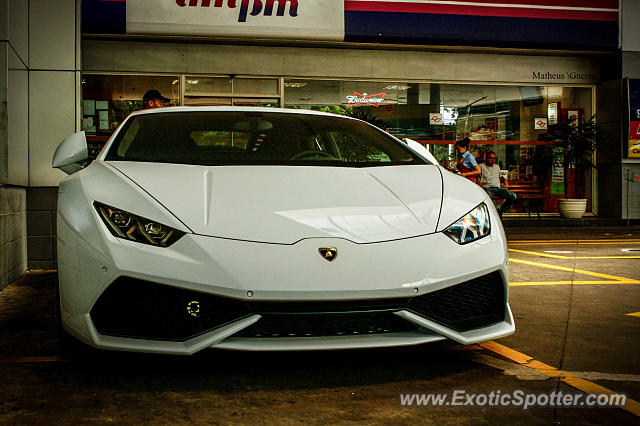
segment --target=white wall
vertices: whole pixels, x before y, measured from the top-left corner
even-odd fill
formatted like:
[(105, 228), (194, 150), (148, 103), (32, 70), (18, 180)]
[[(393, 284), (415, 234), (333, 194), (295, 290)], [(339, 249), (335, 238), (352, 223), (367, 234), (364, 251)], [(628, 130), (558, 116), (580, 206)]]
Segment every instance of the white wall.
[(70, 71), (75, 69), (76, 23), (76, 0), (29, 0), (29, 56), (31, 69), (66, 70)]
[[(0, 0), (0, 290), (26, 270), (29, 251), (27, 247), (27, 192), (42, 189), (55, 191), (55, 188), (32, 188), (39, 186), (57, 186), (63, 173), (51, 168), (51, 158), (59, 140), (76, 131), (79, 79), (79, 0)], [(43, 238), (47, 244), (53, 260), (53, 228)], [(50, 216), (56, 205), (48, 205), (44, 215)], [(40, 199), (32, 196), (34, 206)]]
[(0, 0), (0, 40), (8, 40), (8, 0)]
[(28, 26), (29, 30), (29, 55), (28, 112), (29, 116), (28, 161), (28, 186), (56, 186), (64, 174), (58, 170), (51, 168), (51, 158), (59, 142), (77, 129), (77, 115), (79, 68), (78, 48), (80, 31), (78, 27), (79, 0), (29, 0)]
[[(110, 72), (126, 71), (149, 72), (238, 74), (281, 76), (392, 79), (416, 79), (442, 81), (530, 82), (542, 85), (549, 83), (594, 83), (598, 81), (599, 66), (596, 58), (585, 56), (547, 56), (468, 53), (450, 53), (415, 51), (339, 49), (297, 47), (148, 43), (137, 41), (92, 41), (82, 42), (83, 69)], [(534, 78), (534, 73), (564, 74), (564, 78), (540, 79)], [(572, 78), (569, 72), (576, 72), (581, 78)]]
[(6, 73), (6, 120), (7, 124), (5, 144), (0, 154), (0, 183), (26, 186), (28, 182), (28, 130), (27, 91), (28, 71), (28, 14), (29, 6), (28, 1), (20, 0), (3, 0), (1, 3), (4, 15), (4, 26), (0, 25), (5, 30), (6, 48), (6, 66), (2, 68)]
[[(621, 26), (622, 68), (622, 78), (640, 79), (640, 0), (622, 0)], [(619, 177), (621, 182), (622, 202), (622, 218), (631, 219), (640, 219), (640, 181), (632, 177), (640, 175), (640, 159), (623, 158)], [(629, 99), (622, 99), (623, 123), (627, 122), (628, 118), (627, 103)], [(626, 127), (623, 131), (624, 135), (622, 139), (626, 143), (628, 131)]]
[(29, 2), (24, 0), (5, 0), (8, 5), (8, 16), (9, 20), (7, 28), (8, 28), (8, 38), (14, 51), (25, 63), (25, 65), (28, 65), (28, 45), (29, 41), (28, 36), (28, 20)]
[(21, 60), (11, 48), (9, 54), (8, 85), (7, 105), (8, 139), (9, 143), (7, 152), (8, 156), (6, 183), (14, 185), (28, 186), (28, 72)]
[(8, 84), (8, 52), (11, 46), (6, 42), (0, 42), (0, 183), (5, 183), (7, 179), (8, 157), (8, 129), (7, 106)]
[(623, 0), (621, 3), (621, 26), (620, 26), (622, 50), (628, 52), (640, 52), (640, 27), (638, 24), (640, 21), (640, 0)]
[(60, 179), (66, 175), (62, 172), (51, 167), (51, 162), (53, 154), (60, 141), (75, 132), (75, 108), (76, 98), (75, 71), (31, 71), (29, 77), (29, 178), (30, 186), (54, 186), (58, 184)]

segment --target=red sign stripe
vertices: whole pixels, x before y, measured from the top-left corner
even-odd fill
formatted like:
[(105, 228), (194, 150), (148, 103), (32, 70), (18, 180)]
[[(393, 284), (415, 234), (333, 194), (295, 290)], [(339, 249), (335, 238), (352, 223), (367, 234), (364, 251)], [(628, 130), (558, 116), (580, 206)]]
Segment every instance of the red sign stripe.
[[(539, 6), (549, 6), (569, 9), (573, 7), (582, 8), (619, 9), (619, 5), (617, 0), (535, 0), (531, 1), (519, 0), (485, 0), (481, 1), (467, 0), (458, 0), (456, 1), (467, 3), (474, 3), (480, 6), (487, 4), (506, 5)], [(378, 1), (372, 0), (345, 0), (345, 6), (350, 3), (356, 2), (371, 3), (397, 3), (383, 0)], [(457, 0), (430, 0), (433, 2), (449, 2)], [(423, 3), (421, 2), (408, 0), (400, 3)]]
[[(575, 7), (600, 8), (613, 9), (618, 9), (619, 4), (617, 0), (563, 0), (560, 2), (557, 0), (536, 0), (525, 4), (533, 6), (537, 5), (546, 6)], [(505, 4), (524, 4), (519, 1), (509, 0), (486, 0), (478, 3)], [(98, 0), (102, 2), (126, 2), (126, 0)], [(345, 8), (348, 3), (352, 3), (356, 0), (345, 0)], [(440, 0), (444, 2), (449, 0)]]
[(345, 0), (345, 11), (354, 11), (395, 12), (442, 14), (523, 18), (559, 19), (605, 21), (618, 21), (618, 12), (577, 10), (569, 8), (565, 9), (556, 9), (508, 7), (478, 6), (447, 4), (425, 3), (368, 1)]

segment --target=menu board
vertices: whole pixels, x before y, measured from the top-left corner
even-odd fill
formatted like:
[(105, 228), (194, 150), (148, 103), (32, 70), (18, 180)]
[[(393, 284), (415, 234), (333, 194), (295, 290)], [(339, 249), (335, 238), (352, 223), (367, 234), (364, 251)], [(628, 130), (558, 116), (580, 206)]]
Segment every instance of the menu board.
[(93, 134), (101, 133), (103, 134), (110, 131), (109, 110), (109, 100), (83, 100), (83, 110), (82, 129), (88, 134)]
[(556, 103), (549, 103), (548, 106), (548, 125), (550, 126), (558, 124), (559, 103), (555, 102)]

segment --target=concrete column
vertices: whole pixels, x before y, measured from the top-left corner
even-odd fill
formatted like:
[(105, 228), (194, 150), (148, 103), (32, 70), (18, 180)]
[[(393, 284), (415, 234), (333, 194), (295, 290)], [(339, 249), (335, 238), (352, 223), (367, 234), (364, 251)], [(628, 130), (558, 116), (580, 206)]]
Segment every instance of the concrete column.
[[(44, 225), (56, 222), (51, 217), (55, 211), (55, 191), (63, 173), (51, 168), (51, 158), (58, 143), (78, 128), (78, 117), (80, 69), (79, 16), (81, 0), (0, 0), (0, 89), (0, 290), (28, 268), (28, 253), (38, 259), (32, 267), (51, 267), (55, 258), (55, 229)], [(33, 247), (27, 250), (29, 230), (33, 233), (32, 237)], [(28, 205), (35, 206), (35, 213), (27, 215)]]

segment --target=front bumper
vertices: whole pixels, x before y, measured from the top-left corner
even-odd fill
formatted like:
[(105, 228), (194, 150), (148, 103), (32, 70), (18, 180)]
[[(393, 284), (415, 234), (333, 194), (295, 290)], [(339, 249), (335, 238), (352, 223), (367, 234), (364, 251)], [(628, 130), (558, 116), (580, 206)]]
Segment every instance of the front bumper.
[[(115, 239), (103, 231), (100, 245), (81, 239), (63, 218), (58, 227), (66, 247), (58, 247), (63, 323), (67, 330), (90, 345), (106, 349), (180, 354), (191, 354), (208, 347), (248, 350), (290, 350), (329, 349), (412, 345), (450, 338), (464, 344), (492, 339), (514, 333), (514, 323), (508, 303), (507, 260), (503, 233), (496, 226), (494, 234), (475, 243), (459, 246), (441, 233), (375, 244), (356, 244), (347, 240), (327, 238), (302, 240), (292, 245), (267, 244), (188, 235), (168, 249), (149, 247)], [(337, 247), (340, 255), (335, 262), (328, 263), (317, 254), (317, 247)], [(196, 301), (201, 311), (196, 317), (186, 307)], [(483, 287), (479, 282), (492, 283)]]
[(90, 312), (91, 319), (99, 334), (153, 340), (186, 341), (205, 333), (254, 315), (260, 315), (259, 321), (237, 333), (237, 337), (254, 338), (295, 337), (319, 337), (416, 331), (423, 318), (453, 331), (461, 333), (495, 324), (504, 321), (506, 303), (502, 275), (496, 271), (466, 282), (415, 297), (335, 301), (245, 301), (123, 277), (116, 280), (100, 297)]
[(178, 352), (198, 350), (205, 346), (249, 350), (316, 349), (402, 345), (423, 343), (447, 337), (464, 344), (501, 336), (512, 331), (513, 320), (505, 298), (503, 277), (499, 270), (472, 280), (416, 297), (345, 301), (275, 302), (249, 302), (166, 286), (125, 277), (116, 280), (100, 298), (86, 318), (94, 336), (104, 345), (136, 344), (137, 339), (148, 341), (146, 348), (157, 347), (159, 351), (166, 352), (169, 347), (177, 348)]

